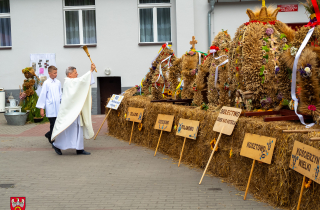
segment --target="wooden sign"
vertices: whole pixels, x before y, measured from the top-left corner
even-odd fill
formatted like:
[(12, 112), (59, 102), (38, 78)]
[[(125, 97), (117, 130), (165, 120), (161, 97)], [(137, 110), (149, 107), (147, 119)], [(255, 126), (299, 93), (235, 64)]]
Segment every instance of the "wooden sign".
[[(218, 116), (214, 126), (213, 129), (214, 131), (218, 132), (222, 132), (222, 133), (227, 135), (231, 135), (237, 122), (237, 121), (241, 114), (242, 110), (240, 109), (231, 107), (223, 106)], [(223, 131), (222, 129), (223, 127)]]
[(294, 170), (320, 184), (319, 170), (320, 162), (320, 151), (315, 148), (302, 143), (298, 141), (295, 141), (290, 161), (290, 163), (289, 167)]
[(106, 107), (109, 108), (116, 110), (117, 110), (121, 103), (121, 102), (124, 97), (125, 96), (117, 95), (113, 94), (113, 95), (109, 101)]
[(176, 134), (176, 135), (184, 137), (191, 139), (196, 140), (197, 135), (199, 127), (199, 121), (190, 120), (181, 118), (179, 121), (178, 128)]
[(271, 164), (274, 148), (276, 142), (276, 138), (267, 137), (254, 134), (246, 133), (245, 136), (242, 146), (241, 150), (240, 155), (269, 164)]
[(157, 120), (155, 125), (154, 129), (161, 130), (169, 132), (171, 132), (172, 128), (173, 120), (174, 120), (174, 116), (172, 115), (168, 115), (158, 114)]
[(173, 121), (174, 117), (173, 115), (168, 115), (158, 114), (158, 115), (154, 129), (161, 130), (160, 136), (158, 141), (157, 145), (154, 155), (155, 157), (159, 146), (163, 130), (164, 131), (171, 132), (172, 128)]
[(128, 110), (127, 118), (125, 118), (129, 121), (137, 122), (140, 123), (142, 121), (144, 109), (140, 108), (129, 107)]
[(276, 139), (274, 138), (263, 136), (258, 135), (254, 134), (246, 133), (245, 136), (242, 146), (241, 150), (240, 155), (243, 156), (253, 159), (253, 163), (251, 169), (247, 185), (244, 197), (244, 200), (246, 200), (247, 194), (249, 189), (250, 183), (254, 168), (256, 159), (257, 160), (268, 164), (271, 164)]

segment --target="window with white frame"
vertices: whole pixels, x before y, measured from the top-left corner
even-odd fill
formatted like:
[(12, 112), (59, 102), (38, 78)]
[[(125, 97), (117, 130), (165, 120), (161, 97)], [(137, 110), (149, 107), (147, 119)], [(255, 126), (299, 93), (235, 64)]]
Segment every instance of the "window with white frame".
[(171, 5), (170, 0), (138, 0), (139, 23), (140, 27), (139, 34), (139, 43), (149, 43), (166, 42), (171, 41)]
[(12, 46), (11, 35), (11, 24), (10, 13), (10, 9), (9, 0), (0, 0), (0, 48), (6, 47), (10, 47)]
[(93, 45), (97, 44), (96, 29), (96, 23), (95, 4), (95, 0), (63, 0), (64, 20), (65, 41), (65, 45), (88, 45), (93, 44)]

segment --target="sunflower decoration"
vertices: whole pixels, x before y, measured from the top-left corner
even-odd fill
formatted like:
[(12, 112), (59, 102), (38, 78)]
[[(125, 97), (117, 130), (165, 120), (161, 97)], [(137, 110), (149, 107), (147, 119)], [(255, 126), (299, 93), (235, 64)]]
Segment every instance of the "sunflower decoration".
[(177, 128), (176, 124), (174, 127), (174, 130), (178, 129)]
[(139, 123), (138, 126), (139, 131), (141, 131), (143, 126), (143, 124), (141, 123)]
[(232, 158), (233, 154), (233, 150), (231, 149), (229, 153), (229, 158)]
[(118, 117), (120, 117), (121, 112), (119, 110), (118, 113)]
[(127, 115), (126, 112), (124, 116), (126, 119)]
[[(213, 150), (216, 144), (216, 139), (215, 138), (210, 142), (211, 148), (211, 150)], [(218, 145), (215, 150), (216, 152), (218, 149)]]
[(308, 181), (307, 179), (305, 185), (304, 183), (305, 188), (310, 188), (312, 182), (313, 181), (309, 179)]

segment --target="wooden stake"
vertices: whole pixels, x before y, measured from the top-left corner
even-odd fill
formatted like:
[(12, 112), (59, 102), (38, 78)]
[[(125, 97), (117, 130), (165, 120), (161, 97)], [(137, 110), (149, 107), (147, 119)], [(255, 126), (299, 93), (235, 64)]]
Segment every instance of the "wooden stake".
[(316, 132), (320, 132), (320, 129), (310, 129), (308, 130), (283, 130), (283, 133), (301, 133)]
[(179, 168), (181, 161), (183, 152), (186, 140), (186, 136), (184, 139), (184, 141), (181, 153), (178, 166)]
[(297, 210), (301, 209), (300, 208), (301, 201), (303, 193), (305, 181), (305, 176), (303, 176), (303, 180), (301, 188), (301, 190), (298, 203)]
[(99, 129), (94, 138), (94, 140), (95, 140), (102, 127), (106, 120), (111, 111), (111, 109), (110, 109), (106, 116)]
[(253, 160), (253, 162), (250, 174), (248, 181), (247, 186), (245, 193), (244, 200), (246, 200), (247, 195), (250, 183), (253, 171), (255, 164), (255, 160)]
[(201, 184), (206, 172), (211, 161), (213, 157), (214, 152), (215, 154), (216, 147), (217, 147), (221, 137), (223, 129), (225, 128), (223, 126), (222, 128), (219, 135), (218, 139), (212, 152), (210, 156), (209, 160), (207, 164), (204, 172), (199, 183), (199, 185)]
[(133, 122), (131, 134), (130, 138), (129, 145), (131, 145), (132, 133), (133, 135), (134, 122)]
[(158, 142), (155, 152), (154, 156), (156, 156), (157, 150), (159, 146), (160, 141), (162, 134), (163, 130), (161, 130), (160, 136)]
[(320, 137), (313, 137), (309, 139), (312, 141), (320, 141)]

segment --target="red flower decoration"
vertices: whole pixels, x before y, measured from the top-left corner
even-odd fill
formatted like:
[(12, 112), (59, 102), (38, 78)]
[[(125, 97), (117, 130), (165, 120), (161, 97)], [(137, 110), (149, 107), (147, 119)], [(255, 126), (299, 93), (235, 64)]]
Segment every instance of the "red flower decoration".
[(304, 27), (314, 27), (318, 25), (320, 25), (320, 22), (312, 22), (314, 23), (309, 22), (306, 26), (305, 24)]
[(228, 49), (224, 49), (226, 53), (227, 51), (228, 53)]
[(316, 111), (316, 106), (314, 105), (309, 105), (308, 108), (308, 110), (312, 111)]
[(271, 25), (275, 25), (276, 21), (269, 21), (270, 26)]
[(236, 70), (239, 71), (239, 67), (236, 67)]
[[(262, 22), (257, 20), (254, 20), (249, 22), (243, 23), (247, 26), (251, 23), (262, 23), (264, 25), (268, 24), (266, 22)], [(272, 25), (276, 24), (275, 23), (275, 21), (270, 21), (269, 23)]]
[(211, 46), (210, 48), (211, 50), (215, 50), (218, 51), (219, 49), (219, 47), (215, 46)]
[(165, 47), (166, 49), (167, 44), (166, 43), (162, 45), (163, 50)]

